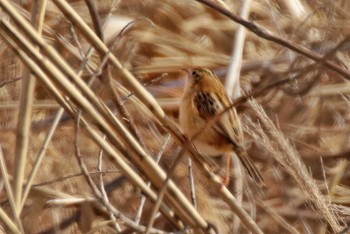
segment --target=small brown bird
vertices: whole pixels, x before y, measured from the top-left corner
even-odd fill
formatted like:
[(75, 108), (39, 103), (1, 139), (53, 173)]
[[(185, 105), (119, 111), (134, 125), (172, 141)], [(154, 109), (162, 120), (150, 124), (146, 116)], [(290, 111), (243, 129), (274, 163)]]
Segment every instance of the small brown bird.
[[(264, 183), (263, 177), (240, 144), (243, 142), (243, 133), (238, 115), (235, 109), (231, 108), (226, 112), (212, 125), (205, 128), (207, 123), (231, 104), (230, 100), (223, 85), (217, 77), (209, 69), (200, 68), (195, 69), (191, 72), (187, 70), (189, 77), (181, 103), (180, 108), (180, 125), (191, 140), (199, 131), (201, 133), (194, 138), (194, 143), (200, 152), (206, 156), (215, 156), (230, 152), (235, 152), (238, 156), (241, 162), (251, 177), (257, 182), (263, 185)], [(226, 175), (223, 182), (226, 186), (229, 181), (230, 156), (228, 156), (226, 162)]]

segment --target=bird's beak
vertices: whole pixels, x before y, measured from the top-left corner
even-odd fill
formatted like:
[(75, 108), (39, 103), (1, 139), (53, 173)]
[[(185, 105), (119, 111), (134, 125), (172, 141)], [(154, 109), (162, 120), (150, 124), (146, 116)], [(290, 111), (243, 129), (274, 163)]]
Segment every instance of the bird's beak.
[(185, 68), (181, 68), (180, 70), (186, 72), (189, 77), (191, 73), (191, 71), (189, 69)]

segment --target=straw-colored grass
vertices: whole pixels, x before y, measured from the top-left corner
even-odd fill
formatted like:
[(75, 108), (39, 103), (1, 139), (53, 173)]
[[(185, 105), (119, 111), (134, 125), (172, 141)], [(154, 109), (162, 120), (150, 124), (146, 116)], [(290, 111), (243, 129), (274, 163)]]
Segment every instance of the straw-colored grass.
[[(1, 17), (0, 24), (0, 148), (1, 190), (0, 228), (5, 232), (24, 233), (295, 233), (348, 233), (350, 223), (349, 122), (349, 58), (348, 54), (350, 30), (347, 26), (350, 4), (346, 1), (316, 1), (306, 0), (284, 1), (223, 1), (219, 0), (177, 1), (69, 1), (62, 0), (44, 1), (14, 1), (0, 0)], [(220, 157), (209, 160), (194, 148), (182, 133), (178, 123), (178, 109), (186, 76), (180, 68), (205, 67), (211, 69), (221, 78), (234, 102), (244, 126), (246, 138), (244, 146), (265, 178), (266, 187), (260, 187), (251, 180), (236, 161), (232, 168), (230, 184), (225, 188), (220, 181), (224, 164)]]

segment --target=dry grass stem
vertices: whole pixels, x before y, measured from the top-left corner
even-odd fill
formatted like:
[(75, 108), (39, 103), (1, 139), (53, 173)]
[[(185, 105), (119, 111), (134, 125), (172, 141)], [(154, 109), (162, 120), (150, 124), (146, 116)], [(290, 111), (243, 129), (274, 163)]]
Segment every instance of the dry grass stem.
[(331, 204), (324, 198), (316, 184), (315, 180), (311, 176), (307, 170), (304, 163), (302, 162), (298, 153), (291, 145), (281, 132), (277, 128), (259, 105), (253, 100), (250, 103), (252, 107), (256, 112), (261, 122), (269, 133), (269, 136), (265, 134), (258, 124), (250, 123), (254, 126), (256, 133), (260, 134), (260, 138), (264, 143), (266, 148), (272, 153), (274, 157), (287, 171), (291, 175), (308, 198), (310, 203), (312, 204), (317, 211), (321, 213), (335, 232), (340, 232), (342, 228), (339, 223), (338, 219), (333, 212)]
[(10, 182), (8, 174), (8, 171), (6, 167), (5, 161), (2, 149), (0, 144), (0, 161), (1, 175), (3, 179), (7, 196), (9, 201), (12, 212), (13, 218), (15, 222), (14, 224), (11, 220), (1, 208), (1, 216), (4, 223), (12, 230), (16, 230), (17, 233), (22, 232), (23, 232), (23, 228), (19, 216), (20, 218), (16, 205), (15, 198)]
[[(350, 31), (348, 27), (350, 2), (346, 1), (279, 0), (247, 1), (200, 0), (194, 1), (132, 1), (52, 0), (36, 1), (0, 0), (1, 17), (0, 22), (0, 173), (0, 232), (9, 233), (212, 233), (348, 233), (350, 225), (349, 139), (350, 125), (349, 97), (350, 63)], [(178, 112), (186, 77), (180, 68), (204, 67), (212, 70), (227, 87), (245, 130), (244, 147), (264, 177), (266, 187), (259, 187), (250, 180), (235, 157), (231, 170), (229, 186), (223, 187), (221, 176), (224, 172), (223, 156), (208, 158), (205, 152), (199, 153), (182, 132), (178, 123)], [(214, 124), (217, 118), (207, 122), (207, 128)]]
[[(19, 215), (21, 212), (23, 200), (23, 194), (22, 190), (25, 173), (25, 168), (28, 155), (28, 151), (30, 134), (30, 130), (32, 115), (32, 108), (34, 97), (35, 81), (35, 77), (32, 76), (30, 71), (27, 67), (23, 71), (23, 87), (20, 102), (18, 124), (17, 129), (16, 142), (15, 165), (16, 165), (15, 174), (13, 185), (17, 211)], [(34, 5), (32, 19), (32, 23), (36, 30), (37, 30), (38, 34), (42, 33), (44, 18), (47, 2), (48, 1), (44, 0)]]
[[(240, 83), (239, 81), (240, 77), (240, 73), (242, 62), (242, 55), (244, 46), (245, 36), (246, 32), (244, 27), (241, 24), (237, 29), (234, 41), (231, 59), (230, 65), (227, 73), (225, 86), (228, 94), (234, 99), (241, 96)], [(250, 10), (251, 0), (243, 1), (240, 12), (240, 18), (247, 19)]]
[(10, 217), (9, 218), (7, 214), (6, 214), (2, 208), (0, 208), (0, 218), (4, 224), (8, 227), (10, 231), (17, 234), (22, 233), (24, 232), (20, 231), (20, 229), (18, 229), (18, 225), (15, 224)]

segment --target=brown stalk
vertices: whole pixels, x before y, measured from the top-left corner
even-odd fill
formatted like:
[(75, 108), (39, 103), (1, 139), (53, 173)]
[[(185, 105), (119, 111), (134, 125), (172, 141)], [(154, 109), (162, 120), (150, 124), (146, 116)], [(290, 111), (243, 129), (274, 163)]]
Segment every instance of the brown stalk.
[[(18, 118), (18, 122), (16, 134), (15, 168), (13, 185), (14, 189), (14, 193), (16, 204), (16, 208), (19, 215), (21, 212), (23, 195), (22, 193), (26, 164), (26, 160), (28, 156), (29, 139), (33, 105), (35, 84), (35, 77), (31, 76), (30, 69), (26, 68), (23, 71), (23, 90), (21, 96)], [(44, 19), (47, 2), (47, 0), (43, 0), (35, 3), (33, 9), (33, 13), (31, 21), (39, 36), (42, 32)]]
[[(16, 46), (19, 46), (10, 40), (6, 42), (13, 47), (20, 57), (27, 65), (31, 67), (33, 73), (45, 83), (52, 93), (70, 115), (74, 118), (75, 112), (70, 109), (70, 105), (66, 103), (64, 99), (51, 82), (38, 66), (39, 64), (43, 69), (45, 64), (41, 64), (40, 60), (36, 60), (36, 63), (35, 63), (27, 58), (22, 49), (26, 50), (28, 52), (31, 51), (35, 53), (31, 55), (34, 57), (37, 51), (29, 49), (32, 46), (26, 42), (25, 45), (21, 45), (21, 49)], [(106, 141), (100, 139), (101, 137), (96, 131), (90, 128), (86, 128), (89, 132), (97, 142), (115, 161), (120, 168), (124, 171), (126, 175), (129, 175), (131, 181), (144, 191), (145, 195), (146, 193), (154, 202), (156, 199), (156, 195), (144, 184), (142, 179), (134, 171), (130, 166), (120, 158), (120, 155), (113, 150), (110, 145), (107, 145)], [(68, 81), (62, 85), (70, 92), (70, 97), (78, 101), (82, 101), (84, 106), (86, 107), (90, 105), (87, 101), (83, 99), (82, 95), (76, 90), (74, 92), (74, 87)], [(6, 22), (2, 22), (0, 25), (0, 29), (5, 29), (1, 35), (6, 39), (7, 33), (13, 37), (14, 37), (20, 40), (16, 43), (20, 43), (26, 40), (18, 35), (11, 35), (16, 30), (9, 25), (6, 26)], [(95, 109), (90, 106), (87, 111), (95, 118), (106, 131), (111, 136), (115, 139), (115, 135), (111, 132), (111, 128), (106, 126), (106, 123), (102, 121), (100, 116), (96, 113)], [(62, 82), (65, 76), (51, 64), (50, 68), (45, 71), (51, 71), (51, 77), (58, 77)], [(126, 148), (120, 146), (120, 142), (114, 139), (114, 145), (119, 146), (119, 148), (124, 149)], [(165, 208), (164, 213), (170, 217), (174, 215), (168, 212), (167, 208)], [(127, 155), (129, 154), (126, 150), (122, 154)], [(85, 121), (82, 117), (82, 122), (87, 126)], [(48, 60), (48, 64), (45, 65), (50, 65)], [(162, 210), (164, 207), (162, 205)]]
[[(98, 188), (98, 186), (96, 185), (91, 177), (89, 172), (85, 164), (83, 157), (80, 152), (80, 149), (78, 145), (79, 134), (80, 124), (80, 115), (78, 115), (77, 120), (76, 126), (75, 145), (75, 155), (77, 159), (79, 165), (84, 175), (87, 182), (93, 190), (96, 196), (102, 203), (105, 207), (117, 217), (124, 221), (125, 224), (129, 226), (135, 230), (139, 232), (144, 232), (146, 228), (141, 225), (136, 223), (125, 216), (111, 205), (108, 200)], [(163, 233), (161, 232), (153, 229), (152, 228), (151, 233)]]
[(0, 217), (3, 222), (13, 231), (17, 233), (23, 233), (23, 228), (21, 223), (19, 214), (17, 212), (15, 200), (14, 196), (10, 182), (4, 157), (1, 145), (0, 146), (0, 170), (3, 181), (4, 181), (5, 189), (9, 202), (15, 223), (12, 222), (7, 215), (1, 208), (0, 213)]
[[(119, 68), (126, 81), (132, 87), (134, 92), (153, 113), (174, 136), (183, 143), (184, 139), (182, 135), (177, 128), (164, 114), (164, 113), (152, 96), (138, 83), (131, 73), (121, 66), (120, 62), (113, 56), (109, 52), (105, 45), (93, 34), (89, 28), (64, 0), (55, 0), (54, 2), (71, 21), (80, 26), (80, 28), (91, 44), (95, 45), (101, 54), (108, 54), (111, 63), (118, 68)], [(217, 178), (215, 187), (218, 187), (218, 190), (225, 190), (221, 194), (224, 198), (241, 218), (243, 223), (251, 230), (255, 233), (261, 233), (260, 229), (256, 225), (256, 224), (236, 203), (237, 202), (227, 189), (223, 188), (220, 179)], [(192, 217), (195, 211), (188, 203), (186, 206), (181, 206), (189, 211)], [(208, 168), (205, 169), (207, 177), (211, 178), (216, 177)], [(171, 181), (168, 183), (169, 189), (176, 191), (173, 183)], [(200, 226), (206, 229), (209, 226), (200, 221)], [(162, 186), (163, 182), (154, 184), (158, 187)], [(152, 171), (148, 170), (143, 170), (147, 175)], [(195, 150), (190, 151), (196, 155)], [(185, 200), (182, 200), (181, 205), (185, 202)], [(155, 162), (151, 161), (149, 162), (153, 164)], [(177, 194), (178, 199), (180, 195), (181, 194)], [(199, 157), (193, 157), (196, 159)], [(186, 198), (186, 202), (188, 202)]]
[(250, 31), (260, 37), (278, 44), (282, 46), (298, 53), (310, 59), (323, 64), (328, 68), (336, 72), (345, 78), (345, 79), (350, 80), (350, 73), (346, 70), (345, 70), (340, 66), (328, 60), (324, 60), (323, 56), (297, 44), (273, 34), (269, 32), (265, 29), (252, 22), (245, 20), (241, 17), (232, 13), (228, 10), (208, 0), (195, 0), (206, 5), (220, 13), (226, 16), (237, 23), (242, 25)]
[[(110, 54), (108, 49), (97, 37), (85, 23), (64, 0), (54, 0), (55, 3), (61, 10), (74, 24), (79, 25), (79, 27), (82, 32), (91, 43), (102, 54), (108, 54), (111, 64), (118, 68), (125, 81), (129, 84), (137, 96), (149, 109), (177, 140), (183, 144), (187, 141), (182, 134), (172, 122), (172, 121), (165, 116), (163, 111), (154, 99), (138, 82), (129, 71), (124, 68), (121, 64), (114, 56)], [(224, 201), (228, 203), (233, 210), (241, 219), (243, 224), (250, 230), (255, 233), (261, 233), (261, 231), (254, 221), (249, 216), (237, 203), (236, 200), (228, 190), (222, 186), (220, 179), (212, 172), (210, 170), (203, 161), (197, 151), (192, 146), (190, 149), (191, 154), (195, 155), (194, 159), (199, 162), (204, 173), (211, 181), (217, 190)], [(182, 206), (193, 217), (195, 211), (191, 205), (187, 204), (187, 198), (186, 200), (186, 206)], [(205, 229), (209, 227), (206, 223), (197, 219), (199, 226)], [(154, 184), (159, 188), (162, 186), (165, 177), (161, 176), (162, 180)], [(169, 190), (176, 191), (174, 185), (171, 180), (168, 184)], [(149, 174), (151, 170), (143, 170), (145, 174)], [(179, 204), (183, 205), (185, 201), (181, 197), (182, 202)], [(178, 199), (181, 194), (177, 194)], [(152, 171), (153, 173), (157, 171)]]

